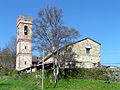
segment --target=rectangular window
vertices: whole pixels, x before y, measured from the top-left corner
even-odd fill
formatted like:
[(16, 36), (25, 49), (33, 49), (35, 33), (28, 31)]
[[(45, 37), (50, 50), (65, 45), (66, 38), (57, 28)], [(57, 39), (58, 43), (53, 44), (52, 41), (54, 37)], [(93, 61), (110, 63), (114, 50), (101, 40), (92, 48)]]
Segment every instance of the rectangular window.
[(94, 68), (97, 64), (98, 63), (93, 63)]
[(27, 49), (27, 46), (25, 46), (25, 49)]
[(86, 54), (90, 54), (90, 48), (86, 48)]
[(26, 66), (26, 62), (25, 60), (25, 64)]

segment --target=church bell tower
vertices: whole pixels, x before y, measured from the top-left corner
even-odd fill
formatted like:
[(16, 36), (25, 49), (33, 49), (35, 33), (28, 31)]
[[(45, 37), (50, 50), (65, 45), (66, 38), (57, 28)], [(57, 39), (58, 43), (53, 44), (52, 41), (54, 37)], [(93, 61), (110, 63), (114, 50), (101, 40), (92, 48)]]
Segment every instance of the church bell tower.
[(32, 64), (32, 21), (31, 17), (29, 17), (19, 16), (17, 20), (17, 46), (16, 61), (16, 70), (22, 70), (26, 68), (31, 66)]

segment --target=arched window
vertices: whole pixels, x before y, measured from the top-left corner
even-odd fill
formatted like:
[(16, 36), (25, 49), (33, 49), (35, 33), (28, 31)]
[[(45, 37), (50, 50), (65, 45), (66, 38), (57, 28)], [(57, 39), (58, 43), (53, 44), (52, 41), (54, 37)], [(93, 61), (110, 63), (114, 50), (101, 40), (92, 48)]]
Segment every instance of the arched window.
[(26, 26), (24, 26), (24, 35), (28, 35), (28, 27)]

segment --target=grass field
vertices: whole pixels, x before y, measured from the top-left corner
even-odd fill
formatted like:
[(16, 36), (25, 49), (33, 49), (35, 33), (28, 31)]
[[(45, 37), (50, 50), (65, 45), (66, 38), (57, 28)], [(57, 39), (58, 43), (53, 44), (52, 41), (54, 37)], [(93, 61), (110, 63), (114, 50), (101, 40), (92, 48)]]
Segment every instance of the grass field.
[[(105, 83), (105, 81), (93, 80), (89, 80), (73, 79), (63, 79), (59, 80), (59, 81), (55, 88), (54, 89), (54, 85), (49, 82), (51, 80), (46, 79), (45, 82), (45, 90), (120, 90), (120, 83), (116, 83), (112, 82), (108, 83)], [(31, 78), (22, 78), (18, 80), (14, 80), (14, 79), (10, 77), (8, 78), (1, 78), (0, 81), (0, 90), (41, 90), (41, 79)]]

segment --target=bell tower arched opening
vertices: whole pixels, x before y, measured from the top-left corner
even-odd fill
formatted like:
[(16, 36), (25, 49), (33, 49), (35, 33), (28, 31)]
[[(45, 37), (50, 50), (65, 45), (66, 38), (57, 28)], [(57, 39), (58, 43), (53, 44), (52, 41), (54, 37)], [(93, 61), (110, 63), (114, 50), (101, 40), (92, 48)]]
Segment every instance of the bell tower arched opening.
[(24, 26), (24, 35), (28, 35), (28, 26)]

